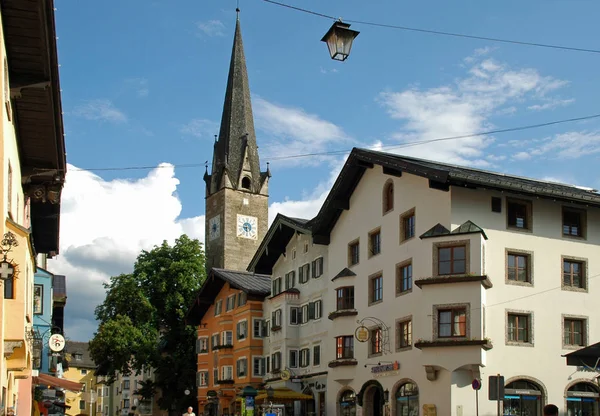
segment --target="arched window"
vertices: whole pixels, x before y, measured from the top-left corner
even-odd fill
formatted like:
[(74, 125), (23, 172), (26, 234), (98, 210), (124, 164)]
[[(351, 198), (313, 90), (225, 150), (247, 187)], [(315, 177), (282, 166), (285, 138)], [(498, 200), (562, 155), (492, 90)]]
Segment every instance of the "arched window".
[(600, 396), (598, 388), (590, 383), (580, 382), (570, 387), (567, 392), (567, 415), (581, 415), (598, 416), (599, 402)]
[(250, 189), (251, 185), (251, 181), (249, 177), (243, 177), (241, 185), (243, 189), (251, 190)]
[(355, 393), (351, 390), (346, 390), (341, 394), (339, 402), (340, 412), (340, 416), (356, 416), (356, 397)]
[(542, 392), (540, 387), (531, 381), (520, 379), (510, 383), (505, 387), (504, 408), (504, 413), (512, 415), (522, 415), (541, 416), (542, 404)]
[(401, 385), (397, 390), (395, 395), (396, 405), (396, 416), (411, 416), (419, 414), (419, 394), (417, 385), (413, 383), (409, 382)]
[(385, 213), (391, 211), (394, 207), (394, 185), (392, 180), (390, 180), (384, 185), (383, 196), (383, 212)]

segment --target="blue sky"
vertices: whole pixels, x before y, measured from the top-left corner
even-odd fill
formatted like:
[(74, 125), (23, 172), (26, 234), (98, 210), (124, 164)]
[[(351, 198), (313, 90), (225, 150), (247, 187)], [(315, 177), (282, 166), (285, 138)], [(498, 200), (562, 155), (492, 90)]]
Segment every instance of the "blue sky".
[[(63, 197), (61, 255), (49, 267), (68, 276), (70, 294), (67, 309), (67, 336), (84, 341), (93, 334), (92, 307), (103, 299), (101, 282), (112, 274), (129, 271), (139, 250), (186, 232), (198, 238), (204, 237), (204, 167), (182, 167), (211, 160), (213, 135), (218, 133), (234, 30), (236, 0), (180, 0), (173, 2), (142, 0), (96, 3), (62, 0), (55, 3), (68, 162), (72, 165)], [(271, 160), (273, 176), (270, 186), (271, 218), (278, 212), (299, 216), (313, 216), (343, 161), (342, 157), (303, 158), (281, 161), (271, 159), (278, 156), (319, 151), (350, 149), (354, 146), (375, 148), (414, 141), (527, 125), (600, 113), (597, 103), (600, 55), (448, 37), (354, 24), (352, 28), (360, 31), (349, 59), (342, 63), (329, 59), (325, 44), (319, 41), (332, 21), (255, 0), (241, 0), (241, 21), (262, 165)], [(593, 1), (478, 2), (433, 0), (426, 2), (335, 0), (281, 0), (291, 4), (349, 20), (359, 20), (476, 35), (599, 49), (600, 29), (597, 24), (600, 3)], [(600, 176), (594, 171), (600, 150), (600, 119), (589, 121), (399, 149), (406, 154), (523, 175), (600, 188)], [(153, 169), (82, 172), (75, 168), (158, 167)]]

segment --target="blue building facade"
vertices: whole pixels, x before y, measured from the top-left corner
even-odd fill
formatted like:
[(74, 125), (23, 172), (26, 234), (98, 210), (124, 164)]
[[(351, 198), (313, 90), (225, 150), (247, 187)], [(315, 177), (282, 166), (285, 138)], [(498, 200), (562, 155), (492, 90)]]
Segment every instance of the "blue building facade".
[(36, 334), (33, 360), (34, 358), (33, 368), (39, 370), (41, 373), (50, 374), (50, 358), (48, 344), (48, 339), (52, 333), (53, 321), (53, 285), (54, 275), (44, 269), (37, 267), (34, 279), (34, 313), (33, 326)]

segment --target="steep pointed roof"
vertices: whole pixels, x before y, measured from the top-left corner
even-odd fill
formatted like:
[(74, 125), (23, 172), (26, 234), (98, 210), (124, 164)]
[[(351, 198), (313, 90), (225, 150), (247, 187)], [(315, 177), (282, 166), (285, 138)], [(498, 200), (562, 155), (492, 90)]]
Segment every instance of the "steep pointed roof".
[(215, 143), (212, 170), (211, 175), (206, 175), (205, 180), (210, 180), (210, 192), (220, 189), (225, 184), (223, 177), (225, 173), (233, 188), (238, 188), (243, 171), (248, 173), (252, 184), (251, 191), (259, 192), (262, 182), (251, 102), (249, 83), (243, 46), (239, 16), (237, 18), (225, 98), (218, 141)]

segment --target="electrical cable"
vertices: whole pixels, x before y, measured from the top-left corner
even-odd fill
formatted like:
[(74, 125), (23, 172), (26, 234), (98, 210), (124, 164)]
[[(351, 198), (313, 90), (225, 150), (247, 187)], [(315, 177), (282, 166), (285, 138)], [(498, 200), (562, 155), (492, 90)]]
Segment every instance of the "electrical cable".
[[(410, 147), (432, 143), (476, 137), (511, 132), (527, 130), (561, 124), (600, 118), (600, 113), (591, 115), (573, 118), (558, 120), (542, 123), (508, 128), (491, 130), (477, 133), (429, 139), (401, 144), (387, 145), (377, 148), (388, 150)], [(68, 171), (116, 171), (139, 170), (148, 170), (160, 168), (169, 168), (173, 167), (180, 168), (189, 168), (206, 167), (212, 163), (204, 162), (206, 163), (172, 164), (168, 166), (140, 166), (87, 168), (73, 168)], [(318, 152), (270, 157), (263, 157), (263, 159), (271, 161), (287, 160), (307, 157), (322, 156), (328, 156), (349, 153), (353, 149), (344, 149), (342, 150), (337, 150)]]
[[(473, 35), (426, 29), (405, 26), (380, 23), (375, 22), (345, 19), (344, 22), (387, 28), (424, 33), (453, 37), (468, 38), (472, 39), (503, 43), (555, 49), (600, 54), (600, 50), (596, 49), (583, 48), (549, 44), (506, 39), (492, 37)], [(290, 5), (272, 0), (261, 0), (263, 1), (272, 4), (302, 12), (333, 20), (340, 20), (332, 16)]]

